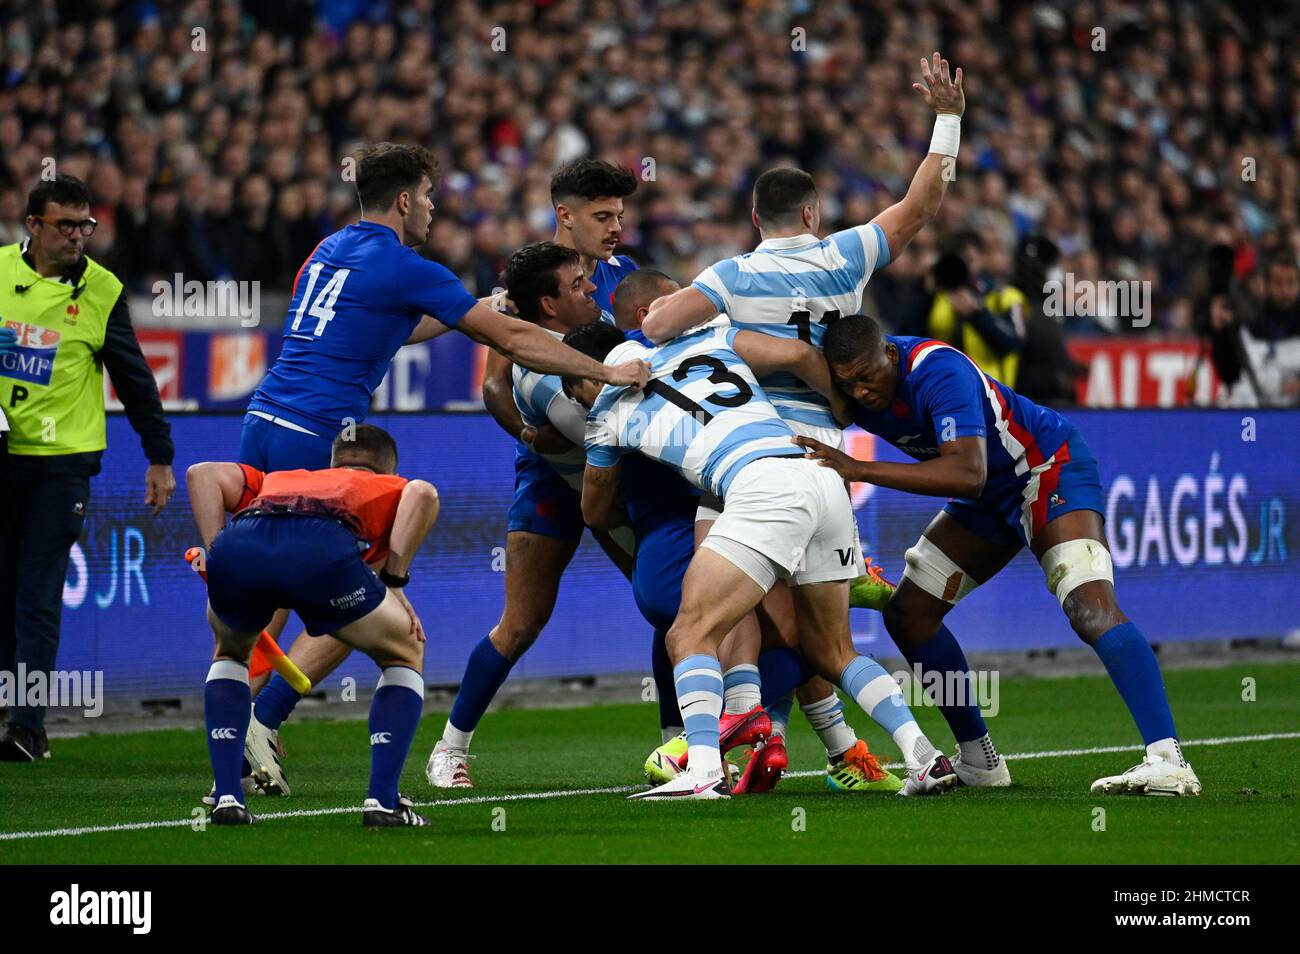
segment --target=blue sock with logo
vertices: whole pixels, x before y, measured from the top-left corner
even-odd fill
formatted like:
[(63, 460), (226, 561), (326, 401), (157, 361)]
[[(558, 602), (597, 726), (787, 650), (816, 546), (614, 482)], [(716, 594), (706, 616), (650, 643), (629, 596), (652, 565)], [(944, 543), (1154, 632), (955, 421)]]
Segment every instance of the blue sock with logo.
[(1093, 646), (1139, 729), (1146, 745), (1168, 738), (1178, 738), (1157, 659), (1145, 637), (1133, 622), (1125, 622), (1105, 632)]
[(461, 732), (472, 733), (483, 716), (495, 695), (510, 673), (513, 663), (506, 659), (492, 644), (490, 638), (485, 636), (475, 647), (470, 656), (460, 688), (450, 714), (449, 723)]
[(396, 809), (400, 776), (422, 713), (425, 686), (422, 675), (409, 667), (393, 666), (384, 669), (372, 701), (369, 720), (371, 755), (371, 771), (369, 797), (377, 800), (385, 809)]
[[(958, 743), (980, 740), (989, 733), (979, 708), (975, 690), (975, 683), (962, 649), (949, 629), (942, 623), (934, 636), (922, 645), (903, 653), (910, 666), (920, 667), (922, 678), (928, 673), (937, 673), (942, 677), (939, 682), (938, 706)], [(947, 699), (946, 687), (950, 684), (948, 673), (964, 673), (966, 681), (965, 694), (953, 699)]]
[(277, 671), (268, 681), (254, 699), (254, 710), (257, 720), (270, 729), (277, 731), (294, 709), (302, 697)]
[(232, 795), (243, 805), (244, 799), (241, 784), (244, 744), (251, 713), (251, 700), (247, 665), (226, 659), (219, 659), (211, 664), (204, 690), (204, 713), (210, 759), (216, 785), (216, 796)]

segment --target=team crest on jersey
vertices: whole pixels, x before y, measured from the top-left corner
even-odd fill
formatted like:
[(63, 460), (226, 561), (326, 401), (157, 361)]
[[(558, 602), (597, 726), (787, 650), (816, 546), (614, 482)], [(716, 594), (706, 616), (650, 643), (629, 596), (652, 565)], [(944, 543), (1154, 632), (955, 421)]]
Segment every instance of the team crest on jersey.
[(48, 386), (52, 377), (53, 366), (58, 344), (61, 337), (60, 332), (40, 326), (17, 321), (3, 321), (3, 327), (11, 328), (16, 332), (17, 340), (14, 349), (0, 357), (0, 375), (15, 379)]

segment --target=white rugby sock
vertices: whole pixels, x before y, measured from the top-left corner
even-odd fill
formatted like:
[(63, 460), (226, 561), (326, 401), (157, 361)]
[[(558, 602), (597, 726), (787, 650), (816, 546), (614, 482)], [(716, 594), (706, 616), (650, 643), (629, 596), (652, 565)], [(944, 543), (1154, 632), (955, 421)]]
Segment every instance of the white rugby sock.
[(474, 730), (466, 731), (458, 729), (448, 720), (441, 738), (453, 752), (464, 755), (468, 753)]
[(818, 734), (826, 748), (828, 755), (833, 763), (857, 742), (856, 732), (847, 724), (844, 715), (844, 706), (837, 693), (832, 691), (825, 699), (801, 707), (810, 724)]
[(1176, 738), (1169, 737), (1152, 743), (1146, 747), (1147, 757), (1161, 759), (1169, 762), (1178, 767), (1184, 767), (1187, 763), (1182, 753), (1180, 744)]
[(960, 756), (963, 764), (988, 771), (996, 768), (999, 762), (999, 756), (989, 734), (985, 733), (980, 739), (959, 743)]
[(732, 667), (724, 673), (724, 712), (728, 714), (738, 714), (747, 712), (761, 704), (761, 686), (758, 667), (753, 664), (742, 664)]

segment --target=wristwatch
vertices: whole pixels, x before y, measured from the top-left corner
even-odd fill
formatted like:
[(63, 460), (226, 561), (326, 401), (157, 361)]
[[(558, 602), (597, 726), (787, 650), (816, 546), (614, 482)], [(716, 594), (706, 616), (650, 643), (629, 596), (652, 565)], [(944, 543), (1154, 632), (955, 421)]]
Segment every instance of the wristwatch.
[(410, 575), (409, 571), (404, 575), (399, 577), (391, 573), (385, 568), (380, 570), (379, 575), (380, 580), (388, 587), (399, 589), (405, 587), (410, 581)]

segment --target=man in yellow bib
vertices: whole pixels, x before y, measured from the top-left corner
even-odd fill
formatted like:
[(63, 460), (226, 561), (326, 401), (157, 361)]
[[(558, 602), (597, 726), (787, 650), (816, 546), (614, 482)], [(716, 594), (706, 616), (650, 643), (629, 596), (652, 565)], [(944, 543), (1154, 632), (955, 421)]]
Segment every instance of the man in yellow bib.
[(50, 755), (44, 727), (45, 705), (33, 703), (25, 689), (33, 673), (45, 673), (45, 685), (54, 686), (63, 590), (70, 550), (82, 531), (92, 476), (98, 473), (106, 441), (103, 371), (106, 367), (148, 458), (145, 500), (158, 513), (174, 492), (173, 447), (156, 384), (132, 329), (122, 282), (85, 255), (85, 242), (97, 225), (89, 215), (91, 196), (83, 182), (69, 175), (41, 183), (28, 197), (25, 222), (30, 239), (0, 248), (0, 405), (8, 427), (6, 451), (0, 457), (0, 483), (5, 499), (0, 508), (0, 673), (16, 691), (0, 741), (0, 761), (29, 762)]

